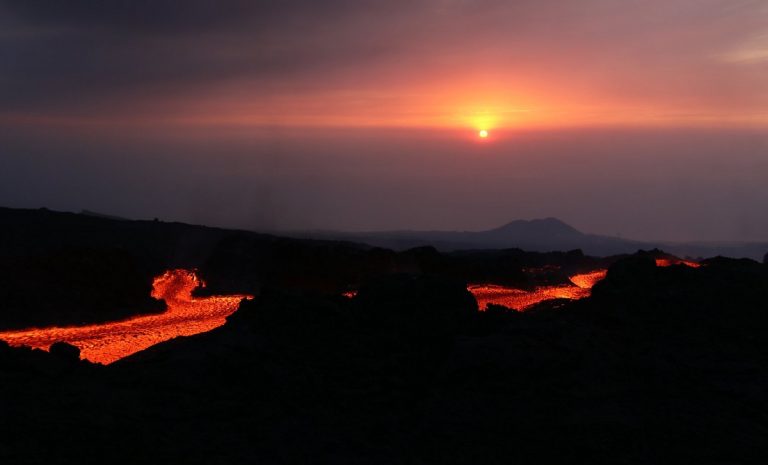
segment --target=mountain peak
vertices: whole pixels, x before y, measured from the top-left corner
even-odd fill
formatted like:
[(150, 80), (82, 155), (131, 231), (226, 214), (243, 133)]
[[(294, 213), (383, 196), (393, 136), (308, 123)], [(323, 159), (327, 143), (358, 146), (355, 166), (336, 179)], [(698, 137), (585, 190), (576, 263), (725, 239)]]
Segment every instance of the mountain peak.
[(494, 229), (488, 232), (510, 234), (540, 234), (543, 236), (582, 236), (581, 232), (557, 218), (551, 217), (528, 220), (516, 220)]

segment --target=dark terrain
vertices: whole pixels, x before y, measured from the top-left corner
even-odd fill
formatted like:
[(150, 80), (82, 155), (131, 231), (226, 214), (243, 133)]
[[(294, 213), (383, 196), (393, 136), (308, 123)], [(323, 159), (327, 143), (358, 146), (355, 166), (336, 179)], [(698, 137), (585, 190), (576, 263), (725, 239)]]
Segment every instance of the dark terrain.
[[(132, 222), (40, 211), (2, 210), (2, 257), (29, 268), (64, 251), (74, 258), (66, 262), (75, 276), (89, 276), (103, 267), (117, 271), (103, 274), (105, 289), (82, 298), (94, 303), (91, 319), (106, 318), (112, 291), (116, 303), (142, 302), (138, 287), (146, 288), (154, 274), (166, 267), (197, 267), (209, 284), (205, 292), (249, 291), (257, 294), (215, 331), (165, 342), (106, 367), (77, 360), (77, 349), (61, 344), (48, 353), (0, 345), (0, 462), (5, 463), (347, 463), (351, 464), (602, 463), (618, 464), (697, 463), (763, 463), (768, 453), (768, 265), (747, 259), (711, 258), (698, 268), (654, 266), (659, 250), (599, 259), (580, 253), (534, 253), (512, 250), (441, 253), (430, 247), (397, 252), (351, 243), (301, 240), (159, 222)], [(610, 266), (607, 278), (594, 287), (592, 297), (578, 301), (551, 301), (523, 314), (498, 306), (481, 313), (465, 284), (474, 280), (527, 286), (564, 282), (570, 273)], [(84, 290), (74, 279), (50, 291), (51, 268), (39, 265), (37, 296), (1, 313), (5, 327), (21, 320), (71, 318), (66, 299)], [(24, 279), (3, 280), (2, 292), (17, 296)], [(61, 317), (53, 304), (40, 304), (47, 298), (61, 299)], [(117, 286), (122, 278), (133, 282), (130, 293)], [(347, 289), (360, 289), (352, 300), (338, 294)]]
[[(154, 277), (171, 268), (197, 269), (208, 284), (205, 293), (258, 293), (261, 288), (312, 290), (334, 294), (357, 288), (366, 279), (393, 273), (429, 273), (473, 282), (493, 281), (527, 287), (538, 284), (567, 282), (568, 275), (610, 263), (614, 258), (602, 259), (585, 256), (579, 251), (564, 253), (530, 253), (517, 249), (441, 254), (429, 246), (398, 252), (350, 242), (284, 238), (265, 234), (159, 221), (130, 221), (83, 214), (0, 208), (0, 330), (39, 326), (80, 324), (115, 320), (136, 314), (163, 311), (164, 304), (149, 297)], [(525, 267), (542, 269), (539, 273), (522, 273)]]

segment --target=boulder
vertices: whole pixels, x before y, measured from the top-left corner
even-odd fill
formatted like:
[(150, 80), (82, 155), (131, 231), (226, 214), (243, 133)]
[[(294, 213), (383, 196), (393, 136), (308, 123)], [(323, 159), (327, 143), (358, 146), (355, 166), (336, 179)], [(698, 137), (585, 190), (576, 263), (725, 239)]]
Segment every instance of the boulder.
[(75, 362), (80, 360), (80, 349), (77, 347), (68, 343), (59, 341), (51, 345), (49, 351), (51, 355), (60, 359)]

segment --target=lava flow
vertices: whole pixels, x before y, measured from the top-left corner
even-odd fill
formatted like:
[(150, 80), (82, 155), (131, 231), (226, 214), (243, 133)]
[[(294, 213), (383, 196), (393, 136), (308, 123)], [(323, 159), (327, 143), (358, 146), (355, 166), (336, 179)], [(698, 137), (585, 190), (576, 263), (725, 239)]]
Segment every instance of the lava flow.
[(183, 270), (171, 270), (154, 279), (152, 297), (165, 300), (168, 309), (162, 314), (139, 316), (121, 321), (72, 327), (55, 327), (4, 332), (0, 332), (0, 338), (13, 346), (27, 346), (47, 350), (53, 342), (63, 341), (78, 347), (81, 352), (81, 358), (97, 363), (108, 364), (159, 343), (180, 336), (188, 336), (209, 331), (224, 324), (227, 316), (231, 315), (238, 307), (240, 301), (251, 296), (234, 295), (199, 298), (192, 297), (192, 291), (202, 283), (193, 272)]
[(665, 267), (682, 264), (693, 268), (697, 268), (701, 266), (701, 264), (693, 261), (675, 258), (676, 257), (669, 257), (665, 258), (658, 258), (655, 260), (656, 266), (661, 267)]
[(475, 296), (480, 310), (485, 310), (489, 304), (502, 305), (520, 311), (525, 310), (543, 301), (555, 299), (568, 299), (575, 300), (587, 297), (591, 294), (591, 287), (606, 276), (607, 270), (600, 269), (587, 273), (573, 275), (569, 279), (574, 284), (568, 284), (549, 286), (540, 286), (531, 291), (503, 286), (487, 284), (473, 285), (468, 286), (468, 290)]
[[(480, 310), (485, 310), (488, 304), (502, 305), (520, 311), (526, 310), (543, 301), (554, 299), (568, 299), (575, 300), (587, 297), (591, 294), (592, 287), (598, 282), (605, 278), (607, 272), (605, 268), (586, 273), (573, 275), (569, 278), (573, 285), (540, 286), (531, 291), (515, 288), (489, 284), (478, 284), (468, 286), (468, 290), (474, 295), (478, 303)], [(698, 269), (702, 264), (693, 261), (680, 259), (673, 257), (655, 259), (657, 267), (666, 267), (676, 265), (683, 265)]]

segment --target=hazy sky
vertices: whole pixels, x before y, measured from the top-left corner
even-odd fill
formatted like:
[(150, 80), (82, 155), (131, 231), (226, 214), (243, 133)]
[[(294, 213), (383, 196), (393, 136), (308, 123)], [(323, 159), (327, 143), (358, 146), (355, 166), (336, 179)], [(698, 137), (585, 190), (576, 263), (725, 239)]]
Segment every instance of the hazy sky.
[[(336, 228), (341, 229), (484, 229), (518, 218), (556, 216), (582, 230), (645, 239), (768, 239), (768, 2), (761, 0), (525, 0), (387, 0), (180, 1), (172, 0), (0, 0), (0, 205), (97, 210), (134, 217), (154, 217), (262, 229)], [(479, 128), (491, 131), (487, 141), (475, 137)]]

